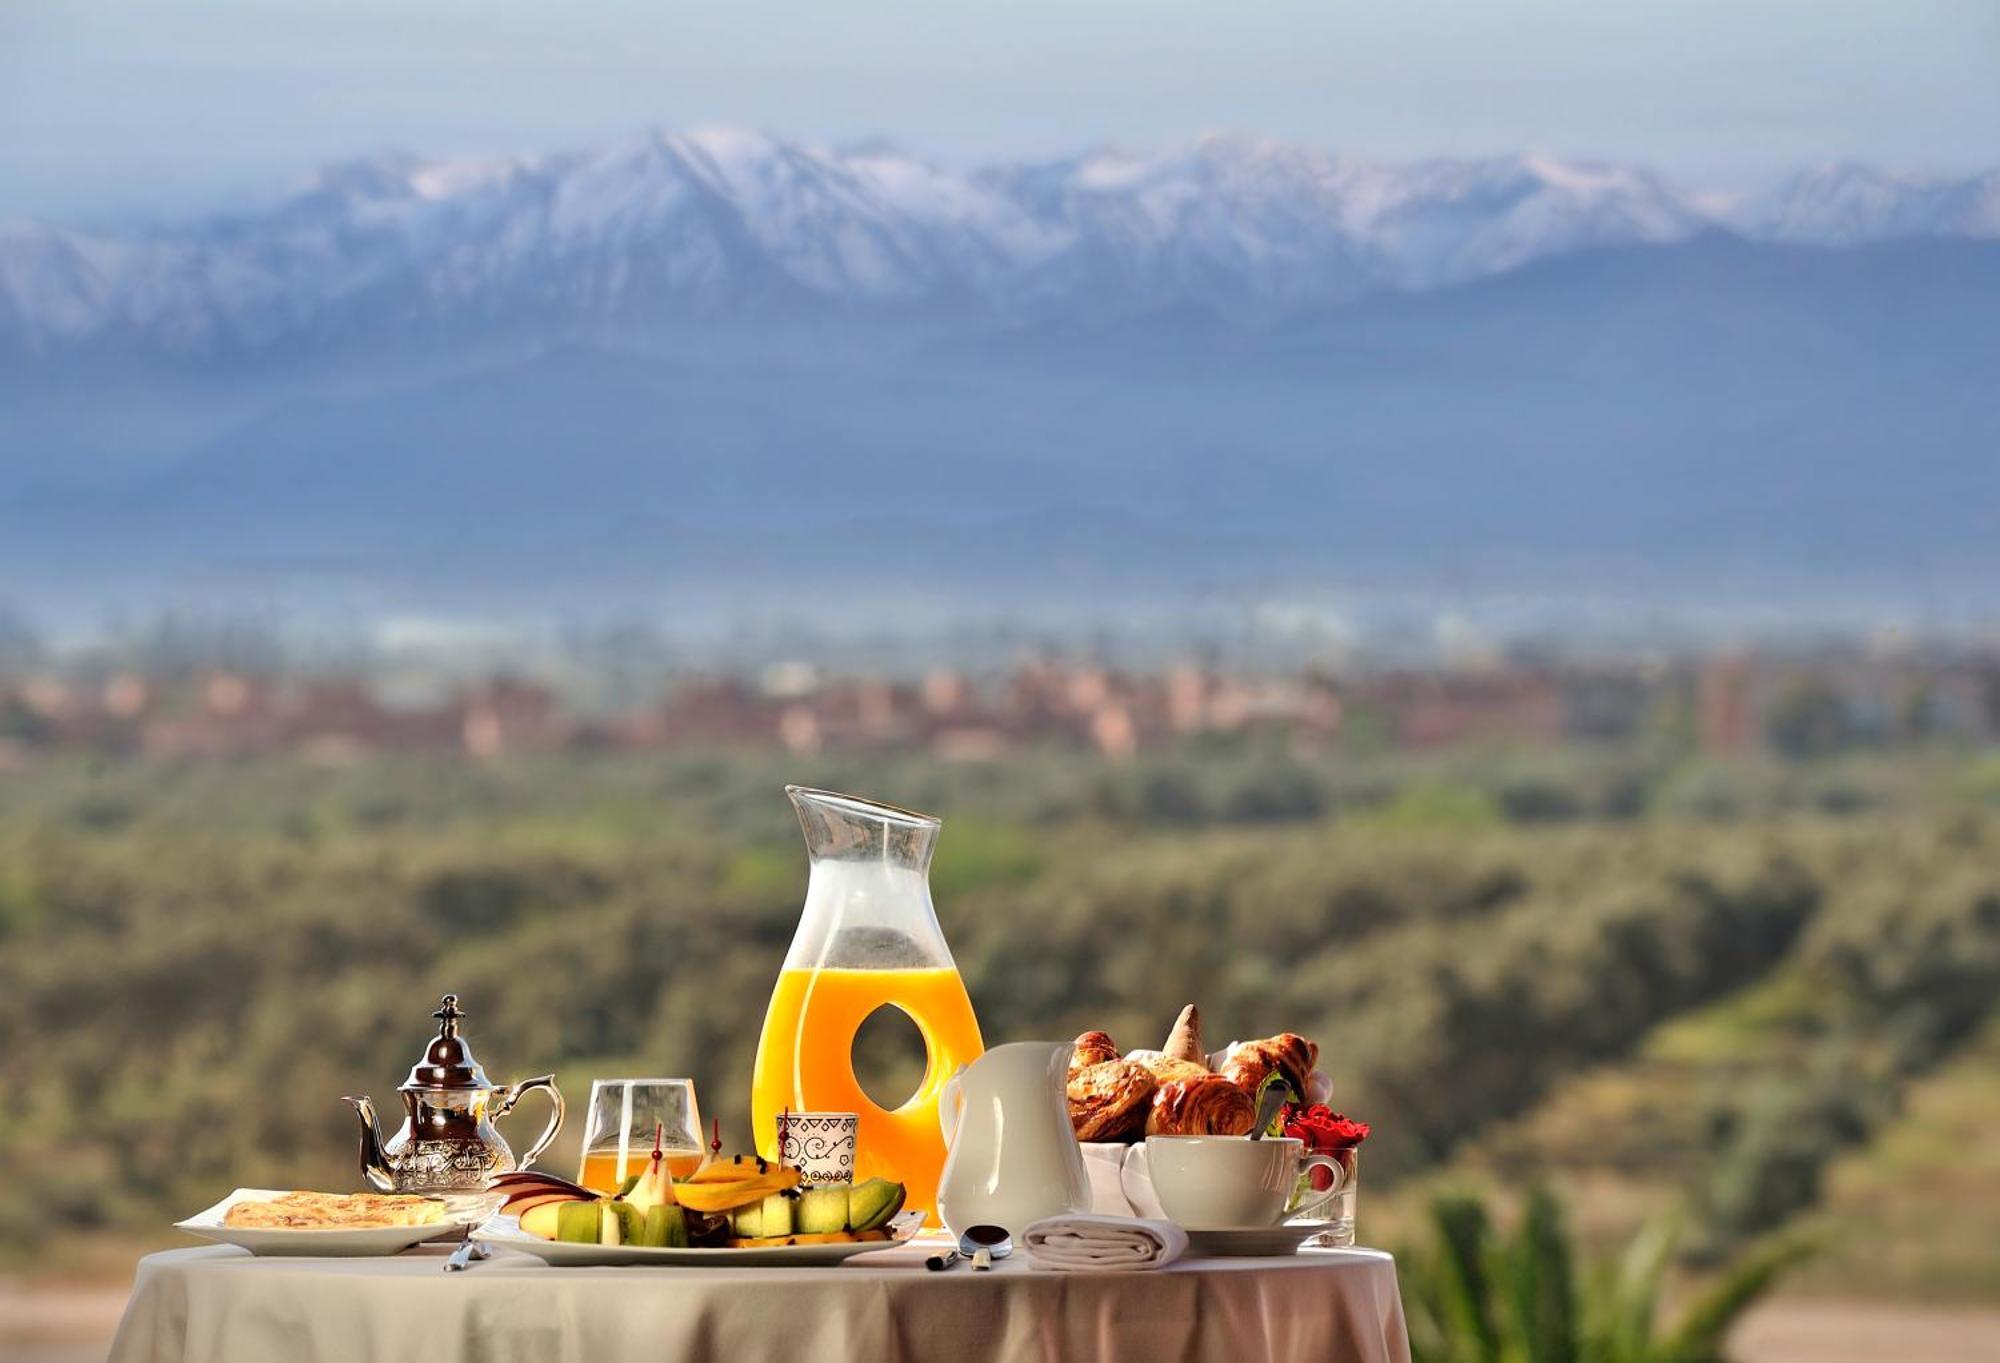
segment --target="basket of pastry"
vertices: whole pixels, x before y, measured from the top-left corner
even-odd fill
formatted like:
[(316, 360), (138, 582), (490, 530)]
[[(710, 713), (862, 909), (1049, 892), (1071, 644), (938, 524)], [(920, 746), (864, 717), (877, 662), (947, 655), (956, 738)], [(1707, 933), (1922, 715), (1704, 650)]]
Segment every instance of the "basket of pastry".
[(1319, 1049), (1313, 1041), (1291, 1032), (1231, 1044), (1210, 1052), (1203, 1043), (1199, 1010), (1191, 1003), (1182, 1010), (1162, 1048), (1121, 1052), (1109, 1035), (1094, 1030), (1075, 1038), (1067, 1078), (1067, 1099), (1072, 1126), (1083, 1149), (1092, 1187), (1094, 1212), (1117, 1215), (1162, 1216), (1150, 1187), (1123, 1171), (1125, 1147), (1150, 1135), (1249, 1135), (1257, 1121), (1260, 1101), (1271, 1100), (1265, 1111), (1273, 1130), (1280, 1130), (1294, 1113), (1325, 1103), (1331, 1084), (1317, 1068)]

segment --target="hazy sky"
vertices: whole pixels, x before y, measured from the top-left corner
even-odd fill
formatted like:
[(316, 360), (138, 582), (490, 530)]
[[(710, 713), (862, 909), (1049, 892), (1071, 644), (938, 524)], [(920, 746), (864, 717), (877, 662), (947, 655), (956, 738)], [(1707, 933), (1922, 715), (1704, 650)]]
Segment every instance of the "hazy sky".
[(1039, 154), (1108, 141), (1146, 145), (1217, 127), (1262, 131), (1383, 158), (1539, 149), (1651, 163), (1685, 180), (1739, 184), (1793, 165), (1848, 157), (1919, 169), (1964, 170), (2000, 164), (2000, 1), (1986, 0), (978, 0), (0, 0), (0, 212), (69, 217), (187, 209), (273, 193), (330, 159), (391, 148), (438, 154), (582, 146), (649, 126), (733, 122), (826, 142), (882, 134), (950, 161)]

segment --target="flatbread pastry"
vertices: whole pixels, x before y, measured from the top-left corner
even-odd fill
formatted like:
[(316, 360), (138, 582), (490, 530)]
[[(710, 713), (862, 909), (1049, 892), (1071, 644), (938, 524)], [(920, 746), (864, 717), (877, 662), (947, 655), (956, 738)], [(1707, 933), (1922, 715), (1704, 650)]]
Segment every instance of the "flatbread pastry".
[(225, 1226), (256, 1229), (349, 1229), (425, 1225), (443, 1222), (445, 1214), (444, 1204), (437, 1199), (406, 1195), (360, 1194), (333, 1194), (295, 1190), (268, 1201), (243, 1201), (230, 1205), (224, 1216)]

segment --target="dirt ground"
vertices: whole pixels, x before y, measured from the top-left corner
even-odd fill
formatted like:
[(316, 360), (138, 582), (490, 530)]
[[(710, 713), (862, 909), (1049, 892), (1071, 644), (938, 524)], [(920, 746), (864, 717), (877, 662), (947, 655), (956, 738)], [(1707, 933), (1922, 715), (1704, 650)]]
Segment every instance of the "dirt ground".
[(0, 1359), (7, 1363), (101, 1363), (106, 1354), (125, 1301), (126, 1289), (114, 1287), (67, 1287), (31, 1286), (0, 1278)]
[[(1732, 1343), (1735, 1363), (1995, 1363), (2000, 1357), (2000, 1310), (1974, 1311), (1844, 1302), (1795, 1300), (1773, 1302), (1748, 1317)], [(8, 1363), (102, 1363), (125, 1299), (121, 1288), (25, 1287), (0, 1281), (0, 1359)]]
[(1777, 1301), (1748, 1315), (1732, 1340), (1732, 1355), (1740, 1363), (1937, 1363), (1993, 1363), (2000, 1358), (2000, 1311), (1895, 1306), (1889, 1304), (1809, 1301)]

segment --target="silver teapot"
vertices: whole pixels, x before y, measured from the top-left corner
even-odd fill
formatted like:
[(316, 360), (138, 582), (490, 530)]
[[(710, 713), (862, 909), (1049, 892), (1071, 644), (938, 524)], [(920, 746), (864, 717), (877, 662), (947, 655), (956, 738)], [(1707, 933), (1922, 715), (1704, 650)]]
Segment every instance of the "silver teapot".
[[(482, 1194), (491, 1176), (531, 1164), (557, 1136), (564, 1118), (564, 1102), (551, 1073), (504, 1086), (491, 1083), (457, 1030), (463, 1016), (456, 994), (447, 994), (433, 1017), (440, 1020), (439, 1032), (398, 1090), (406, 1107), (406, 1120), (392, 1136), (382, 1137), (370, 1097), (345, 1096), (360, 1121), (360, 1163), (368, 1182), (379, 1191), (412, 1194)], [(511, 1148), (493, 1123), (509, 1114), (523, 1095), (538, 1088), (547, 1092), (554, 1111), (547, 1125), (517, 1165)]]

